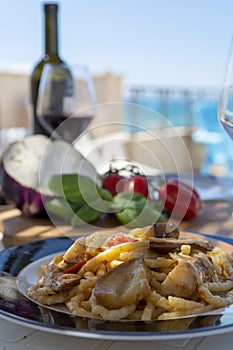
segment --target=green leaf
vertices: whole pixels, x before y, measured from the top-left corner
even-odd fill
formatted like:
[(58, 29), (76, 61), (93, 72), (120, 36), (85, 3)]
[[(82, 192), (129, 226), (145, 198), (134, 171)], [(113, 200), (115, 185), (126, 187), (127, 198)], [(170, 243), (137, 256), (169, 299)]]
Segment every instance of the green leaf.
[(48, 185), (52, 192), (56, 194), (64, 195), (65, 192), (71, 192), (76, 190), (77, 189), (77, 185), (78, 175), (76, 174), (58, 174), (50, 177)]
[(50, 213), (54, 214), (59, 217), (65, 220), (66, 221), (70, 222), (71, 219), (74, 214), (78, 209), (78, 206), (67, 202), (65, 199), (61, 198), (54, 198), (54, 199), (46, 201), (45, 206), (46, 210)]
[(112, 195), (108, 190), (101, 188), (98, 187), (97, 190), (98, 194), (99, 192), (100, 197), (107, 201), (109, 201), (109, 202), (113, 200), (114, 197)]
[(80, 209), (78, 209), (76, 213), (72, 216), (71, 221), (71, 225), (74, 226), (82, 226), (88, 223), (92, 222), (96, 220), (103, 214), (107, 212), (109, 208), (109, 202), (106, 201), (99, 197), (99, 198), (92, 202), (88, 204), (83, 205)]
[(81, 209), (77, 211), (76, 214), (73, 215), (71, 219), (71, 225), (74, 226), (83, 226), (86, 224), (96, 220), (100, 217), (102, 213), (98, 211), (93, 208), (91, 208), (87, 205), (84, 205), (84, 206), (80, 208)]
[(57, 175), (53, 175), (50, 179), (48, 185), (52, 192), (56, 194), (64, 197), (71, 202), (76, 203), (80, 206), (99, 197), (98, 187), (94, 181), (87, 177), (77, 174), (59, 174)]
[(118, 194), (113, 198), (113, 202), (110, 204), (110, 208), (112, 212), (117, 212), (122, 210), (125, 208), (135, 207), (134, 201), (135, 202), (141, 202), (144, 206), (147, 200), (144, 196), (138, 193), (134, 193), (122, 192)]
[(151, 225), (156, 222), (161, 222), (165, 221), (165, 217), (161, 214), (161, 212), (152, 207), (150, 204), (146, 204), (146, 205), (136, 218), (131, 222), (127, 225), (130, 227), (134, 228), (139, 227), (143, 227)]
[(148, 226), (158, 221), (165, 221), (165, 219), (161, 213), (161, 212), (152, 207), (152, 206), (149, 202), (149, 201), (142, 203), (144, 202), (138, 201), (132, 201), (130, 205), (131, 206), (126, 207), (122, 210), (115, 213), (115, 215), (122, 225), (132, 228)]

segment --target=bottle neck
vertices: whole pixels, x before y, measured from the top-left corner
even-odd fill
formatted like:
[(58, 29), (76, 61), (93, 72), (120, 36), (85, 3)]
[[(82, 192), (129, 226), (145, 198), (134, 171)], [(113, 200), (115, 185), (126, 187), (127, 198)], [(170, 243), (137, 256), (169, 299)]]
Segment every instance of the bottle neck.
[(46, 4), (44, 8), (45, 10), (45, 56), (48, 60), (52, 58), (59, 58), (58, 37), (58, 5), (56, 4)]

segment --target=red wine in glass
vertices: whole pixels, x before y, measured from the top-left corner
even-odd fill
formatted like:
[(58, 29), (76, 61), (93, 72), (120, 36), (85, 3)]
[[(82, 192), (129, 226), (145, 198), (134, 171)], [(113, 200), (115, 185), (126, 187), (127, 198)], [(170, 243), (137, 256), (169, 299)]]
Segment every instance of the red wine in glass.
[(84, 132), (91, 122), (94, 116), (95, 115), (81, 114), (76, 114), (69, 116), (48, 113), (39, 117), (41, 125), (45, 128), (52, 137), (53, 138), (60, 138), (67, 141), (67, 142), (72, 143), (78, 136)]
[(93, 119), (94, 117), (94, 109), (95, 103), (94, 90), (91, 77), (86, 67), (84, 66), (76, 66), (74, 78), (65, 65), (61, 63), (62, 64), (46, 64), (43, 70), (39, 88), (37, 104), (37, 117), (40, 124), (52, 139), (62, 139), (72, 144), (77, 139), (79, 135), (83, 133)]

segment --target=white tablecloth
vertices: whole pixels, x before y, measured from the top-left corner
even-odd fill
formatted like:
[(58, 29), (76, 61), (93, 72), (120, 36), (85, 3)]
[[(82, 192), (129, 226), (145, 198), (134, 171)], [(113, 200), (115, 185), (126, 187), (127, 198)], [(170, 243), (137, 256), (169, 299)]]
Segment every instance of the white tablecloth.
[(28, 349), (41, 350), (75, 350), (79, 349), (92, 350), (157, 350), (185, 349), (184, 350), (233, 350), (233, 332), (207, 337), (184, 339), (161, 341), (141, 341), (143, 342), (125, 341), (97, 340), (59, 335), (35, 330), (22, 326), (17, 325), (3, 319), (0, 319), (0, 350), (24, 350)]

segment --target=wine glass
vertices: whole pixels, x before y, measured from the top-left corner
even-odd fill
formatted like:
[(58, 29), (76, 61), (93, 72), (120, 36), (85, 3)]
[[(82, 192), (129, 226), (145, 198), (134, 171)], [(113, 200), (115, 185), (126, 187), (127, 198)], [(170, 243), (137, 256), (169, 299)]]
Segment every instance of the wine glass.
[(74, 66), (72, 72), (64, 63), (54, 64), (49, 64), (49, 63), (44, 66), (39, 86), (37, 105), (37, 116), (38, 120), (48, 136), (51, 136), (52, 139), (62, 139), (70, 143), (74, 142), (79, 135), (86, 129), (94, 117), (95, 99), (95, 94), (94, 85), (88, 69), (86, 66)]
[(233, 139), (233, 38), (232, 38), (229, 51), (229, 55), (227, 60), (227, 64), (225, 77), (222, 90), (221, 90), (219, 98), (218, 109), (218, 118), (220, 123), (230, 138)]

